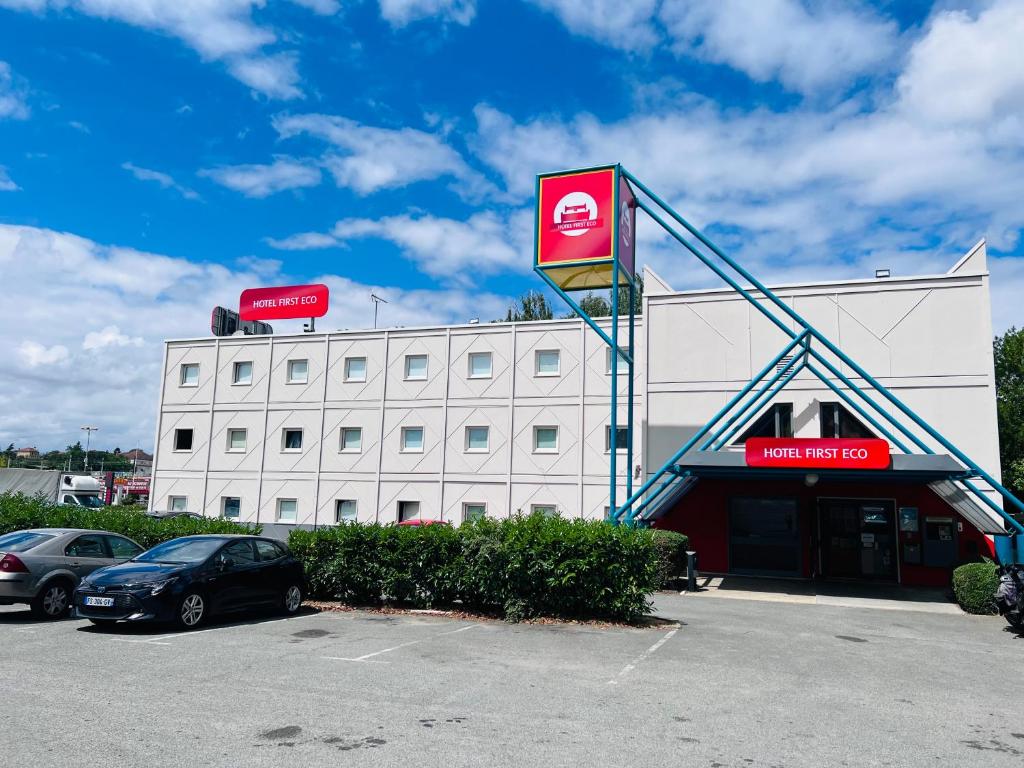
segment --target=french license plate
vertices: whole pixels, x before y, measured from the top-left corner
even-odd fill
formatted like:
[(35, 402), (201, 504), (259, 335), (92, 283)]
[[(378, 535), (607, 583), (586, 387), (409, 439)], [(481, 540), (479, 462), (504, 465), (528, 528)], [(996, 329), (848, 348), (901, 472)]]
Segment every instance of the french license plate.
[(104, 607), (114, 607), (114, 597), (104, 597), (86, 596), (83, 603), (87, 606)]

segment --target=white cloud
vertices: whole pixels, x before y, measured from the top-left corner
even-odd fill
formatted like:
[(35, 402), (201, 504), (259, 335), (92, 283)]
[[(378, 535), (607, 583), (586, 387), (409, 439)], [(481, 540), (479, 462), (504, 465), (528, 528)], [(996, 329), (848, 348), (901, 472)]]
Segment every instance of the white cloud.
[(21, 343), (17, 351), (25, 365), (31, 368), (54, 365), (64, 362), (68, 357), (68, 349), (62, 345), (55, 345), (51, 347), (46, 347), (34, 341), (26, 340)]
[(270, 164), (247, 164), (200, 170), (199, 175), (209, 177), (219, 184), (239, 192), (248, 197), (261, 198), (286, 190), (313, 187), (321, 183), (321, 173), (320, 169), (307, 163), (279, 156)]
[[(253, 11), (264, 7), (266, 0), (99, 0), (0, 0), (0, 7), (43, 13), (48, 10), (59, 12), (69, 8), (83, 14), (107, 20), (113, 20), (176, 38), (197, 52), (203, 60), (225, 62), (233, 76), (260, 93), (273, 98), (291, 99), (300, 95), (294, 52), (270, 52), (266, 49), (279, 41), (274, 29), (253, 20)], [(308, 0), (300, 3), (320, 13), (328, 7), (326, 0)]]
[(340, 9), (341, 6), (338, 0), (291, 0), (295, 4), (304, 7), (320, 15), (328, 16), (336, 14)]
[(8, 63), (0, 60), (0, 119), (7, 119), (24, 120), (30, 116), (30, 109), (27, 103), (27, 87), (22, 79), (15, 75)]
[(306, 134), (327, 142), (335, 148), (324, 156), (322, 161), (339, 186), (350, 188), (363, 195), (380, 190), (405, 186), (415, 182), (449, 176), (457, 179), (456, 189), (468, 197), (478, 196), (490, 189), (488, 182), (468, 166), (462, 156), (438, 135), (410, 128), (392, 129), (364, 125), (344, 117), (318, 114), (282, 115), (275, 116), (273, 125), (283, 140)]
[(15, 191), (19, 189), (18, 185), (11, 179), (6, 168), (4, 166), (0, 166), (0, 192), (9, 191)]
[(330, 234), (314, 232), (306, 232), (289, 236), (281, 239), (267, 238), (266, 243), (277, 250), (314, 250), (335, 247), (339, 245), (337, 238)]
[(636, 51), (652, 49), (662, 36), (654, 23), (659, 0), (631, 0), (627, 3), (620, 0), (597, 0), (585, 3), (572, 0), (529, 0), (534, 4), (555, 14), (570, 31), (625, 50)]
[(85, 335), (82, 345), (82, 349), (86, 350), (101, 349), (112, 346), (117, 347), (133, 346), (138, 347), (142, 346), (144, 342), (143, 338), (138, 336), (132, 337), (122, 333), (117, 325), (109, 325), (98, 331), (91, 331)]
[(381, 16), (393, 26), (401, 27), (420, 19), (431, 17), (438, 17), (444, 21), (450, 21), (464, 26), (469, 24), (475, 16), (476, 8), (476, 0), (379, 0)]
[(154, 182), (165, 189), (172, 189), (187, 199), (194, 200), (200, 199), (198, 193), (191, 189), (179, 184), (168, 174), (158, 171), (138, 166), (130, 162), (124, 162), (121, 167), (132, 174), (137, 180)]
[[(0, 272), (4, 277), (4, 331), (0, 336), (0, 403), (0, 443), (16, 442), (56, 448), (75, 442), (83, 422), (100, 425), (101, 447), (140, 445), (151, 450), (164, 338), (208, 337), (210, 312), (215, 305), (236, 306), (241, 290), (258, 285), (325, 281), (337, 297), (320, 328), (364, 328), (372, 325), (371, 290), (392, 302), (381, 307), (380, 325), (418, 325), (467, 320), (476, 314), (486, 318), (501, 316), (510, 298), (467, 290), (409, 291), (389, 285), (363, 285), (336, 275), (299, 276), (280, 273), (278, 262), (259, 260), (236, 269), (98, 243), (70, 234), (32, 227), (0, 224)], [(302, 320), (274, 322), (277, 331), (299, 331)]]

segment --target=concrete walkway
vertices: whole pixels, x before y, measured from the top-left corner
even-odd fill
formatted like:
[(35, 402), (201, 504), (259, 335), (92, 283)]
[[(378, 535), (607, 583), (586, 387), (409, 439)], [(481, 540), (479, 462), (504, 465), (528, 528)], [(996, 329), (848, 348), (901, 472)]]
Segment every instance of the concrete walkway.
[(698, 579), (699, 591), (683, 594), (692, 598), (721, 598), (829, 606), (951, 614), (962, 614), (961, 610), (949, 597), (945, 589), (845, 583), (766, 579), (732, 576), (711, 576)]

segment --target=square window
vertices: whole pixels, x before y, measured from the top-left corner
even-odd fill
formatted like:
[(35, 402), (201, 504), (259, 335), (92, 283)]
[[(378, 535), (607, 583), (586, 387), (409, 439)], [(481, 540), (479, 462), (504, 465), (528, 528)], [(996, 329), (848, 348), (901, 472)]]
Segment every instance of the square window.
[(252, 381), (253, 363), (250, 361), (242, 361), (233, 363), (233, 370), (232, 383), (236, 385), (251, 385)]
[(292, 384), (306, 384), (308, 380), (308, 362), (306, 359), (288, 360), (287, 373), (287, 383)]
[(463, 520), (466, 522), (471, 522), (482, 519), (486, 516), (486, 504), (480, 503), (463, 503)]
[(535, 353), (535, 376), (560, 376), (560, 350), (537, 350)]
[(344, 382), (366, 382), (366, 357), (346, 357), (344, 364)]
[(199, 382), (199, 364), (195, 363), (182, 364), (180, 368), (180, 385), (184, 387), (197, 387)]
[[(617, 374), (619, 375), (628, 374), (628, 362), (620, 350), (618, 357), (618, 367)], [(605, 347), (605, 361), (606, 375), (610, 375), (611, 371), (612, 351), (610, 347)]]
[(187, 511), (188, 508), (186, 496), (168, 496), (168, 507), (170, 511)]
[[(628, 428), (616, 426), (616, 450), (620, 452), (628, 451)], [(610, 453), (610, 441), (611, 429), (610, 425), (606, 425), (605, 430), (605, 452)]]
[(301, 451), (303, 439), (303, 429), (286, 428), (282, 430), (282, 452), (296, 452)]
[(427, 355), (407, 355), (405, 358), (405, 380), (426, 380), (428, 373), (428, 359)]
[(227, 430), (227, 450), (230, 452), (243, 452), (246, 450), (247, 436), (247, 429), (232, 428)]
[(423, 449), (423, 427), (403, 427), (401, 431), (401, 452), (411, 452), (422, 453)]
[(357, 453), (361, 452), (361, 428), (356, 427), (341, 428), (340, 441), (340, 451), (347, 452)]
[(531, 513), (538, 513), (548, 517), (553, 517), (558, 515), (557, 509), (554, 505), (540, 504), (531, 505)]
[(173, 450), (178, 451), (191, 451), (193, 444), (193, 429), (189, 428), (174, 429), (174, 446)]
[(465, 450), (468, 452), (488, 452), (489, 448), (489, 427), (483, 426), (468, 426), (465, 431)]
[(419, 519), (420, 515), (420, 503), (417, 501), (398, 501), (398, 521), (402, 522)]
[(534, 452), (543, 453), (554, 453), (558, 451), (558, 427), (538, 426), (534, 428)]
[(336, 500), (335, 509), (335, 523), (341, 523), (345, 522), (354, 523), (357, 521), (357, 502), (354, 500)]
[(277, 499), (277, 522), (295, 523), (297, 519), (297, 499)]
[(240, 518), (240, 497), (222, 497), (222, 516), (227, 519), (236, 519)]
[(475, 352), (468, 355), (468, 377), (472, 379), (490, 379), (492, 376), (492, 356), (490, 352)]

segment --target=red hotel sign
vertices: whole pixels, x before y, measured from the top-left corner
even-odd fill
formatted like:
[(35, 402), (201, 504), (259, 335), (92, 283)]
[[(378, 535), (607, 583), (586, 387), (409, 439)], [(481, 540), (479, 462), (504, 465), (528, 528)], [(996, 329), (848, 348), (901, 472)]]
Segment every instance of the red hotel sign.
[(329, 290), (327, 286), (322, 284), (247, 289), (242, 292), (240, 299), (239, 317), (244, 321), (301, 318), (314, 318), (324, 316), (328, 310)]
[(745, 445), (746, 464), (751, 467), (874, 470), (889, 468), (890, 463), (889, 444), (883, 439), (838, 438), (749, 438)]

